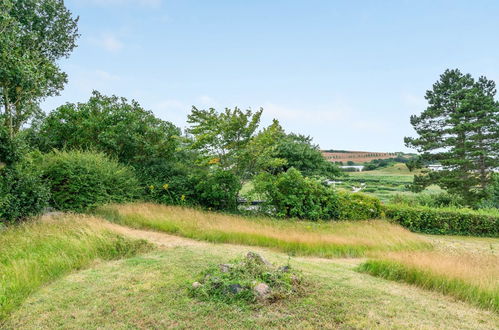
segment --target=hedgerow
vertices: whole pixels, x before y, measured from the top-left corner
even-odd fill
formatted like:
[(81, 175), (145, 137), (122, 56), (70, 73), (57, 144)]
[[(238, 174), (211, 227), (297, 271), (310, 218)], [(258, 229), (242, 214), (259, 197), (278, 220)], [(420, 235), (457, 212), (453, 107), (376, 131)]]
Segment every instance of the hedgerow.
[(388, 204), (384, 206), (384, 213), (386, 217), (413, 231), (434, 234), (466, 235), (499, 237), (499, 211), (495, 210), (476, 210), (460, 208), (434, 208), (422, 206), (413, 207), (405, 205), (393, 204)]

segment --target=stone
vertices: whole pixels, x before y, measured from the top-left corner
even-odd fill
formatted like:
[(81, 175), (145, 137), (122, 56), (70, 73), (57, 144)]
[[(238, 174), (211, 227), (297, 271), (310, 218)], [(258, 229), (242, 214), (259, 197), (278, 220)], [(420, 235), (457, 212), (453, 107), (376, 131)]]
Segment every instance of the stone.
[(219, 267), (221, 272), (226, 273), (230, 271), (232, 267), (232, 265), (228, 264), (220, 264)]
[(259, 283), (255, 285), (253, 289), (258, 298), (266, 298), (270, 293), (270, 288), (267, 284), (263, 283)]
[(248, 252), (246, 256), (247, 259), (254, 260), (256, 263), (268, 266), (272, 266), (273, 265), (260, 255), (256, 253), (252, 252)]
[(291, 270), (290, 266), (286, 265), (287, 266), (282, 266), (278, 268), (278, 271), (285, 273), (291, 272), (289, 271)]
[(202, 284), (198, 282), (193, 282), (192, 285), (193, 288), (196, 289), (202, 286)]
[(238, 294), (239, 292), (243, 291), (243, 287), (241, 285), (237, 284), (230, 284), (228, 288), (230, 293), (234, 294)]

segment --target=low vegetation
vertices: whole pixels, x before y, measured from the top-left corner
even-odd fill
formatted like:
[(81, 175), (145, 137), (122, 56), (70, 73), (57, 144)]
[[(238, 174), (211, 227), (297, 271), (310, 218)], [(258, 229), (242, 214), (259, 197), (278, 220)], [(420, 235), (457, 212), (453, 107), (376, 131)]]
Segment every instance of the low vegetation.
[(430, 244), (424, 239), (399, 226), (381, 220), (369, 221), (312, 222), (308, 221), (286, 221), (269, 218), (248, 218), (239, 216), (208, 212), (181, 207), (150, 204), (129, 204), (125, 205), (113, 205), (97, 208), (96, 213), (111, 221), (124, 225), (136, 228), (151, 229), (195, 239), (218, 243), (228, 243), (268, 247), (291, 254), (327, 257), (345, 257), (362, 256), (379, 251), (392, 251), (426, 249), (430, 248)]
[(484, 308), (499, 312), (499, 256), (487, 254), (482, 255), (467, 253), (461, 253), (454, 255), (438, 251), (430, 251), (428, 252), (415, 252), (387, 253), (381, 259), (368, 261), (359, 266), (360, 271), (391, 280), (399, 281), (417, 285), (423, 288), (444, 293)]
[(194, 282), (191, 289), (191, 294), (196, 297), (205, 301), (209, 300), (230, 303), (272, 303), (282, 299), (286, 299), (304, 292), (305, 281), (300, 273), (292, 269), (289, 264), (281, 267), (276, 267), (258, 254), (253, 252), (248, 252), (245, 258), (237, 258), (225, 264), (213, 264), (200, 274), (198, 281)]
[(356, 261), (351, 259), (329, 260), (314, 258), (290, 258), (291, 268), (302, 272), (305, 279), (314, 285), (303, 295), (294, 295), (271, 304), (230, 304), (212, 300), (201, 300), (188, 294), (188, 289), (194, 281), (199, 281), (198, 274), (215, 264), (226, 264), (252, 250), (262, 255), (275, 265), (287, 265), (288, 255), (255, 247), (250, 248), (242, 246), (200, 243), (173, 248), (159, 249), (150, 253), (109, 263), (101, 263), (90, 269), (69, 275), (43, 288), (30, 297), (6, 322), (5, 329), (50, 329), (59, 328), (90, 329), (94, 328), (113, 329), (173, 328), (206, 329), (253, 329), (284, 328), (307, 329), (337, 328), (342, 329), (496, 329), (499, 324), (499, 315), (433, 292), (378, 278), (354, 271)]
[(98, 219), (85, 216), (76, 215), (53, 218), (43, 218), (42, 220), (9, 227), (0, 231), (0, 322), (30, 294), (41, 286), (63, 276), (72, 271), (81, 269), (88, 266), (99, 259), (108, 260), (131, 256), (149, 249), (149, 245), (144, 241), (131, 240), (107, 230)]
[(413, 231), (435, 234), (469, 235), (499, 237), (499, 213), (498, 209), (480, 210), (475, 210), (460, 208), (436, 208), (421, 206), (409, 206), (401, 204), (388, 204), (384, 206), (384, 210), (386, 217)]

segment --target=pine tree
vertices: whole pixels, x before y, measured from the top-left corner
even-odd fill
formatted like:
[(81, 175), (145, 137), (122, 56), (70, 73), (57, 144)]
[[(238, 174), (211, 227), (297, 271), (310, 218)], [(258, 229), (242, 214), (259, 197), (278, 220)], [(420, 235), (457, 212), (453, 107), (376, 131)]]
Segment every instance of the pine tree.
[(425, 97), (428, 102), (428, 108), (419, 115), (413, 115), (410, 120), (412, 125), (419, 136), (415, 138), (405, 137), (406, 146), (413, 148), (420, 152), (423, 161), (433, 163), (439, 162), (444, 167), (443, 171), (426, 173), (415, 177), (414, 186), (417, 191), (431, 184), (436, 184), (452, 193), (460, 194), (471, 206), (484, 196), (485, 189), (490, 182), (493, 169), (499, 167), (499, 103), (495, 100), (496, 90), (494, 81), (481, 76), (477, 81), (469, 74), (462, 74), (458, 69), (445, 71), (434, 85), (432, 89), (427, 91)]

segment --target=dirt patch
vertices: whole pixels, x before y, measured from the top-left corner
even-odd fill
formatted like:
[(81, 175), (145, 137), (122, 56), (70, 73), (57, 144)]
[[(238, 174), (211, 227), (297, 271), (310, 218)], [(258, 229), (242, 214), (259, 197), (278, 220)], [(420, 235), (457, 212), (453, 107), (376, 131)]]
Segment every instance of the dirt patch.
[(107, 222), (104, 222), (104, 226), (107, 228), (125, 236), (138, 239), (144, 239), (161, 247), (168, 248), (183, 246), (200, 246), (208, 244), (206, 243), (190, 239), (163, 233), (145, 230), (136, 229), (123, 226)]

